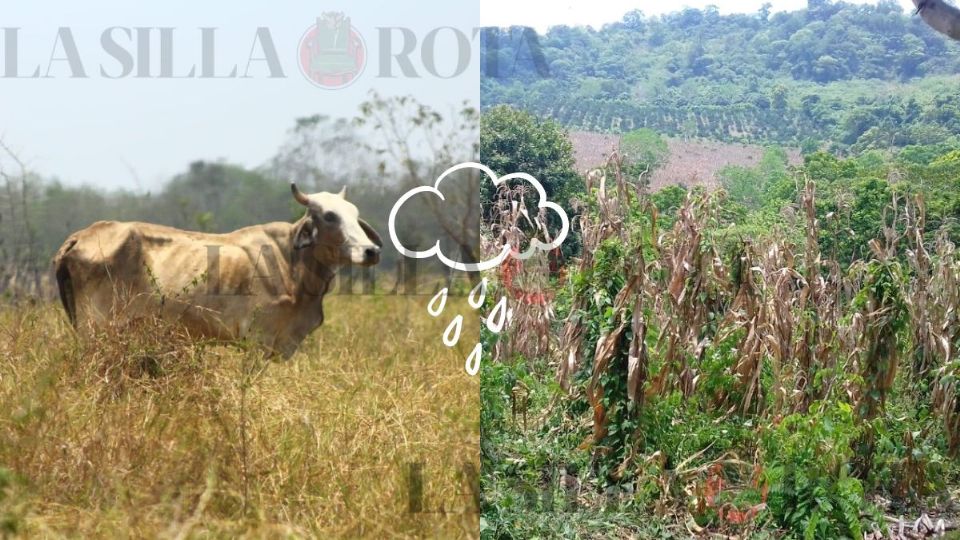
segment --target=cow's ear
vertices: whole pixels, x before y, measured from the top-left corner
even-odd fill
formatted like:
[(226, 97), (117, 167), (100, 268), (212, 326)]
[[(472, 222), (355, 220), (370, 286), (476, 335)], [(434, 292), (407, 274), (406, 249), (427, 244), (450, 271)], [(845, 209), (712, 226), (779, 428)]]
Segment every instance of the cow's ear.
[(383, 242), (381, 238), (377, 232), (366, 222), (362, 219), (358, 219), (359, 224), (364, 231), (367, 236), (373, 243), (379, 247), (383, 247)]
[(295, 250), (315, 245), (317, 234), (317, 229), (312, 219), (306, 219), (299, 227), (296, 233), (294, 243)]

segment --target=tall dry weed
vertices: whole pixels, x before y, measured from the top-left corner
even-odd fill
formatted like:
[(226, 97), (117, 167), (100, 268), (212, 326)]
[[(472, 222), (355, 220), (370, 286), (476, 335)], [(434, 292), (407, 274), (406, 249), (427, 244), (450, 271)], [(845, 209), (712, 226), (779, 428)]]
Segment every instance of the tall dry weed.
[(271, 363), (252, 350), (195, 342), (178, 327), (149, 319), (109, 324), (89, 341), (77, 340), (58, 307), (49, 304), (28, 309), (0, 308), (0, 465), (16, 477), (17, 504), (22, 504), (20, 533), (26, 536), (139, 537), (251, 536), (260, 537), (405, 537), (439, 534), (446, 537), (474, 537), (477, 529), (475, 474), (479, 466), (478, 382), (463, 373), (463, 359), (468, 351), (448, 349), (440, 341), (445, 324), (426, 314), (426, 297), (335, 296), (328, 298), (328, 320), (289, 363)]

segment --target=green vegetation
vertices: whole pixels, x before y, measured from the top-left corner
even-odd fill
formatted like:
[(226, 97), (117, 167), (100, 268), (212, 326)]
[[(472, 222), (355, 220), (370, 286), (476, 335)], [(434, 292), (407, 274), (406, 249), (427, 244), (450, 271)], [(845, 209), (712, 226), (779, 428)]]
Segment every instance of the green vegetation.
[[(549, 199), (569, 199), (572, 194), (564, 190), (576, 189), (579, 179), (573, 167), (573, 149), (564, 129), (554, 121), (537, 119), (534, 115), (508, 107), (494, 107), (484, 113), (481, 118), (480, 155), (483, 163), (499, 175), (522, 171), (535, 177), (541, 182)], [(496, 188), (491, 182), (483, 182), (480, 188), (482, 201), (487, 205), (485, 213), (490, 211), (489, 202), (494, 200)]]
[(828, 148), (860, 150), (942, 142), (960, 132), (960, 92), (955, 74), (960, 66), (960, 47), (926, 26), (920, 19), (904, 13), (896, 2), (887, 1), (874, 5), (817, 0), (809, 2), (806, 10), (769, 15), (769, 9), (753, 14), (720, 15), (715, 8), (689, 9), (658, 17), (647, 17), (637, 10), (599, 29), (557, 26), (538, 38), (520, 28), (484, 29), (481, 38), (483, 107), (506, 104), (554, 119), (565, 126), (582, 130), (624, 132), (646, 128), (672, 136), (691, 136), (733, 141), (787, 144), (813, 149), (819, 140)]
[(639, 129), (623, 134), (620, 141), (620, 150), (624, 154), (626, 163), (646, 165), (652, 168), (662, 165), (669, 156), (669, 151), (666, 143), (662, 137), (654, 131), (649, 129)]
[[(582, 249), (561, 274), (540, 275), (544, 265), (531, 261), (510, 270), (510, 281), (535, 284), (554, 293), (544, 304), (516, 298), (513, 324), (500, 336), (484, 336), (497, 358), (481, 369), (482, 536), (491, 538), (602, 537), (686, 538), (695, 535), (722, 534), (753, 538), (856, 539), (889, 525), (883, 515), (940, 515), (953, 522), (950, 500), (960, 481), (955, 349), (960, 348), (960, 261), (955, 246), (960, 240), (960, 153), (954, 140), (841, 156), (812, 149), (800, 166), (790, 166), (784, 150), (770, 146), (755, 166), (723, 168), (718, 192), (669, 186), (651, 194), (632, 168), (643, 162), (614, 157), (602, 170), (587, 177), (577, 229)], [(658, 152), (656, 133), (633, 134), (643, 151)], [(490, 277), (508, 292), (503, 271)]]

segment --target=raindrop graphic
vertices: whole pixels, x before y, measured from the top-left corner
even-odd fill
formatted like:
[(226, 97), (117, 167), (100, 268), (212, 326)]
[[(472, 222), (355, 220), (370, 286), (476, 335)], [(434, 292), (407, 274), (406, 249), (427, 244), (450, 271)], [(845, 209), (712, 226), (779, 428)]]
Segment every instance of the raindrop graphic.
[(499, 334), (504, 325), (507, 313), (507, 299), (504, 295), (497, 303), (487, 318), (486, 323), (488, 329), (495, 334)]
[(462, 329), (463, 320), (463, 316), (458, 314), (448, 326), (444, 332), (443, 337), (443, 343), (448, 347), (453, 347), (459, 340)]
[[(428, 305), (428, 313), (434, 317), (438, 317), (443, 312), (447, 300), (448, 292), (448, 288), (443, 288), (433, 297)], [(439, 307), (435, 307), (435, 305), (439, 300)]]
[(482, 354), (482, 347), (481, 343), (477, 343), (474, 349), (467, 358), (465, 364), (465, 369), (468, 375), (475, 376), (479, 371)]
[[(473, 288), (469, 295), (468, 300), (469, 305), (474, 309), (478, 309), (484, 304), (487, 288), (488, 280), (484, 277), (478, 285)], [(479, 298), (475, 300), (477, 292), (479, 294)]]

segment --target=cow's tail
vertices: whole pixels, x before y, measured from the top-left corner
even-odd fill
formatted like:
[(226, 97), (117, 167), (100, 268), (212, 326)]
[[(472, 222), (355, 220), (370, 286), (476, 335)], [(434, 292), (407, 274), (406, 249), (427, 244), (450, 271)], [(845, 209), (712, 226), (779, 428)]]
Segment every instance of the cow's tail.
[(56, 278), (58, 285), (59, 295), (64, 308), (72, 325), (76, 327), (77, 323), (77, 319), (75, 297), (74, 289), (71, 276), (66, 259), (69, 252), (77, 243), (77, 238), (69, 238), (59, 250), (53, 260)]

